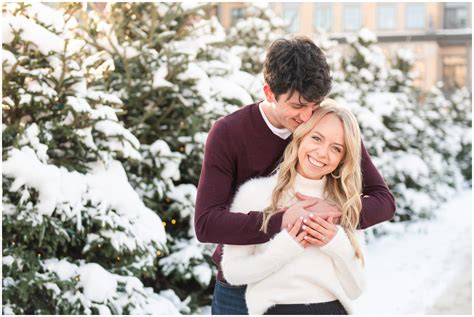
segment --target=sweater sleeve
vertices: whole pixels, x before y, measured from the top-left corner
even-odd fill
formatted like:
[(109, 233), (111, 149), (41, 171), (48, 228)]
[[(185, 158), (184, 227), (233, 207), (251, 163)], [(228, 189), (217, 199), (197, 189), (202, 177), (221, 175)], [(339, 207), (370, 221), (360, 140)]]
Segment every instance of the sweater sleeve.
[(197, 193), (194, 224), (197, 239), (202, 242), (223, 244), (244, 245), (258, 244), (266, 242), (280, 230), (283, 213), (276, 213), (269, 222), (267, 233), (260, 231), (262, 220), (262, 213), (258, 211), (252, 211), (248, 213), (231, 213), (229, 209), (236, 181), (236, 164), (237, 156), (235, 149), (231, 146), (232, 142), (224, 121), (219, 119), (210, 130), (206, 143), (204, 157)]
[(363, 143), (361, 145), (361, 168), (363, 179), (363, 189), (362, 208), (359, 225), (360, 229), (364, 229), (382, 222), (392, 219), (395, 213), (396, 206), (394, 198), (383, 178), (373, 163)]
[[(341, 284), (349, 298), (354, 299), (358, 298), (362, 293), (365, 287), (365, 280), (362, 262), (355, 257), (355, 252), (347, 235), (342, 227), (338, 226), (338, 231), (334, 238), (326, 245), (320, 248), (321, 250), (332, 258), (334, 263), (338, 278)], [(359, 230), (355, 232), (362, 250), (364, 247), (363, 241), (364, 242), (363, 232)]]
[(263, 252), (255, 253), (255, 245), (247, 246), (225, 245), (221, 264), (225, 280), (233, 285), (244, 285), (257, 282), (265, 278), (279, 270), (285, 264), (303, 252), (304, 248), (297, 243), (289, 234), (287, 230), (283, 230), (268, 242), (266, 247)]

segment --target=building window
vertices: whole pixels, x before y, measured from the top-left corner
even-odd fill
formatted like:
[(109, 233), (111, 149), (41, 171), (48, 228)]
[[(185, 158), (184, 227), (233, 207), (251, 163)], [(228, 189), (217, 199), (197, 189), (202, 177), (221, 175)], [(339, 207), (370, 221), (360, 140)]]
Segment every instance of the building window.
[(299, 3), (283, 3), (283, 19), (288, 23), (287, 30), (289, 32), (293, 33), (298, 31), (299, 29)]
[(314, 16), (314, 27), (317, 29), (321, 29), (329, 33), (332, 29), (332, 4), (330, 3), (315, 3), (314, 6), (315, 11)]
[(231, 16), (232, 20), (231, 21), (231, 25), (235, 25), (239, 19), (241, 19), (243, 16), (243, 8), (232, 8), (231, 11)]
[(423, 3), (406, 3), (406, 27), (409, 29), (421, 29), (425, 28), (425, 4)]
[(396, 27), (396, 9), (395, 4), (378, 4), (377, 7), (377, 25), (378, 29), (382, 30), (395, 29)]
[(453, 90), (465, 86), (466, 82), (466, 68), (467, 70), (466, 62), (466, 58), (462, 56), (445, 56), (442, 60), (442, 71), (443, 75), (444, 89), (449, 90)]
[(354, 31), (360, 29), (362, 25), (362, 16), (361, 5), (356, 3), (349, 3), (351, 4), (346, 4), (345, 3), (343, 12), (344, 30), (347, 31)]
[(461, 28), (468, 28), (469, 10), (469, 3), (444, 3), (444, 28), (448, 29)]

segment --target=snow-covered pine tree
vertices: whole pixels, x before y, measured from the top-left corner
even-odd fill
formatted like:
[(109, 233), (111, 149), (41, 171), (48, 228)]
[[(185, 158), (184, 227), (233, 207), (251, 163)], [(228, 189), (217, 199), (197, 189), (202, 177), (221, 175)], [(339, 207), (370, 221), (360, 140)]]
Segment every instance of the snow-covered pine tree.
[[(428, 107), (423, 103), (422, 94), (413, 84), (414, 75), (411, 71), (414, 61), (406, 51), (396, 52), (391, 65), (387, 61), (377, 43), (376, 35), (363, 28), (358, 34), (348, 37), (349, 51), (339, 60), (330, 58), (334, 81), (334, 88), (331, 96), (348, 105), (357, 117), (362, 131), (364, 142), (375, 163), (385, 178), (397, 201), (397, 212), (394, 222), (420, 219), (433, 216), (432, 211), (453, 192), (459, 188), (459, 165), (454, 159), (446, 159), (433, 143), (448, 145), (443, 135), (453, 125), (440, 126), (429, 120), (427, 116)], [(456, 158), (461, 148), (451, 148), (448, 156)], [(432, 106), (434, 117), (440, 117), (443, 110)], [(385, 230), (383, 226), (379, 226), (374, 232)], [(441, 101), (446, 104), (446, 99), (438, 95)], [(330, 50), (328, 56), (333, 54)]]
[[(429, 149), (436, 152), (439, 157), (438, 161), (442, 161), (443, 165), (435, 167), (437, 173), (451, 188), (458, 188), (462, 187), (464, 181), (471, 182), (471, 177), (472, 157), (471, 150), (472, 146), (471, 133), (472, 116), (471, 101), (471, 94), (466, 88), (457, 90), (452, 94), (448, 96), (442, 92), (442, 84), (440, 83), (429, 91), (423, 94), (424, 101), (423, 108), (423, 119), (429, 122), (430, 129), (425, 132), (425, 138), (421, 141), (424, 146)], [(442, 192), (443, 196), (449, 195), (449, 192)]]
[(415, 59), (414, 53), (410, 50), (401, 48), (401, 49), (396, 50), (391, 58), (390, 64), (391, 66), (388, 70), (387, 83), (389, 87), (390, 92), (403, 92), (409, 94), (415, 93), (420, 90), (416, 88), (414, 84), (414, 79), (415, 81), (417, 75), (413, 70)]
[(287, 23), (276, 14), (271, 7), (270, 3), (262, 2), (256, 2), (252, 3), (248, 2), (242, 9), (242, 16), (229, 30), (229, 35), (227, 39), (227, 46), (237, 55), (242, 59), (242, 70), (254, 75), (262, 73), (266, 50), (275, 39), (284, 37)]
[(164, 289), (159, 294), (144, 286), (139, 278), (152, 274), (159, 254), (165, 251), (166, 237), (161, 219), (145, 205), (128, 181), (121, 161), (137, 161), (142, 159), (138, 150), (140, 144), (136, 137), (118, 121), (117, 114), (123, 105), (117, 96), (92, 88), (87, 84), (83, 65), (86, 58), (83, 48), (85, 43), (73, 35), (78, 23), (72, 15), (82, 7), (73, 3), (60, 12), (41, 4), (8, 3), (2, 5), (3, 35), (2, 117), (3, 205), (2, 222), (3, 314), (175, 314), (180, 309), (173, 303), (180, 303), (173, 291)]
[(124, 162), (128, 176), (147, 206), (159, 214), (166, 224), (169, 254), (163, 254), (156, 275), (145, 283), (158, 291), (164, 288), (173, 288), (185, 304), (180, 311), (184, 313), (195, 312), (200, 305), (209, 304), (215, 267), (210, 259), (214, 246), (199, 243), (195, 237), (193, 221), (196, 187), (200, 172), (204, 145), (209, 128), (214, 120), (252, 102), (248, 89), (254, 78), (250, 74), (240, 71), (241, 62), (239, 58), (218, 45), (226, 39), (225, 31), (216, 18), (206, 18), (209, 5), (180, 3), (122, 3), (107, 6), (102, 15), (92, 12), (84, 17), (86, 37), (92, 55), (88, 68), (91, 73), (105, 65), (109, 68), (99, 80), (91, 80), (89, 84), (118, 96), (123, 100), (125, 113), (119, 117), (141, 142), (140, 153), (145, 159), (140, 162)]
[(349, 47), (349, 53), (344, 56), (340, 61), (341, 64), (339, 68), (343, 70), (345, 76), (344, 81), (349, 83), (354, 86), (358, 87), (358, 90), (363, 93), (371, 91), (386, 90), (386, 80), (388, 75), (385, 55), (379, 46), (376, 45), (377, 41), (376, 34), (363, 27), (358, 33), (347, 36), (346, 40)]
[(465, 87), (456, 90), (449, 98), (451, 114), (451, 117), (454, 125), (458, 126), (463, 130), (460, 141), (461, 145), (461, 151), (457, 151), (457, 155), (455, 161), (458, 163), (465, 180), (472, 188), (472, 112), (472, 93)]

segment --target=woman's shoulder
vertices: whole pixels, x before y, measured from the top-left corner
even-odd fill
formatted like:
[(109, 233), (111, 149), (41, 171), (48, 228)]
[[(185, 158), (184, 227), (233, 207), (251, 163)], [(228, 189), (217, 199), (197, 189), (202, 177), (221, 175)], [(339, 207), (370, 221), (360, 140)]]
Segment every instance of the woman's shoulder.
[(271, 192), (276, 184), (277, 178), (277, 174), (274, 174), (266, 177), (259, 177), (250, 179), (244, 183), (240, 186), (237, 193), (241, 192), (244, 193), (253, 192), (257, 192), (264, 189), (266, 191), (270, 190)]
[(272, 191), (276, 184), (277, 176), (276, 174), (270, 176), (264, 177), (252, 178), (241, 185), (237, 191), (230, 209), (231, 212), (236, 212), (247, 213), (251, 211), (261, 211), (270, 205)]

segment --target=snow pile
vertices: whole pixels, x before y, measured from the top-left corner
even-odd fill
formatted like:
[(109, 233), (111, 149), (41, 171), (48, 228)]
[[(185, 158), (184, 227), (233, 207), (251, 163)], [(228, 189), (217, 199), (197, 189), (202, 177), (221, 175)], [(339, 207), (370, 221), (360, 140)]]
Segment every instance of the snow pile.
[[(150, 288), (145, 286), (135, 277), (112, 274), (96, 263), (85, 263), (75, 264), (63, 259), (52, 258), (42, 261), (43, 273), (37, 273), (37, 277), (45, 282), (44, 287), (55, 296), (54, 302), (63, 309), (72, 303), (79, 303), (83, 307), (82, 314), (179, 314), (175, 304), (181, 304), (174, 293), (170, 290), (157, 294)], [(72, 287), (62, 290), (57, 286), (61, 284), (65, 285), (70, 281), (76, 281)], [(15, 284), (4, 283), (6, 289)], [(7, 313), (11, 313), (11, 305), (7, 310), (3, 309)], [(76, 313), (81, 312), (76, 309)]]
[(414, 314), (418, 315), (431, 313), (431, 309), (438, 299), (446, 296), (445, 289), (454, 278), (464, 270), (466, 259), (472, 258), (472, 190), (466, 190), (455, 196), (448, 202), (435, 211), (436, 219), (429, 221), (422, 221), (406, 226), (402, 224), (395, 225), (399, 230), (388, 236), (381, 237), (368, 244), (365, 270), (367, 278), (367, 289), (360, 298), (355, 301), (355, 312), (359, 314)]

